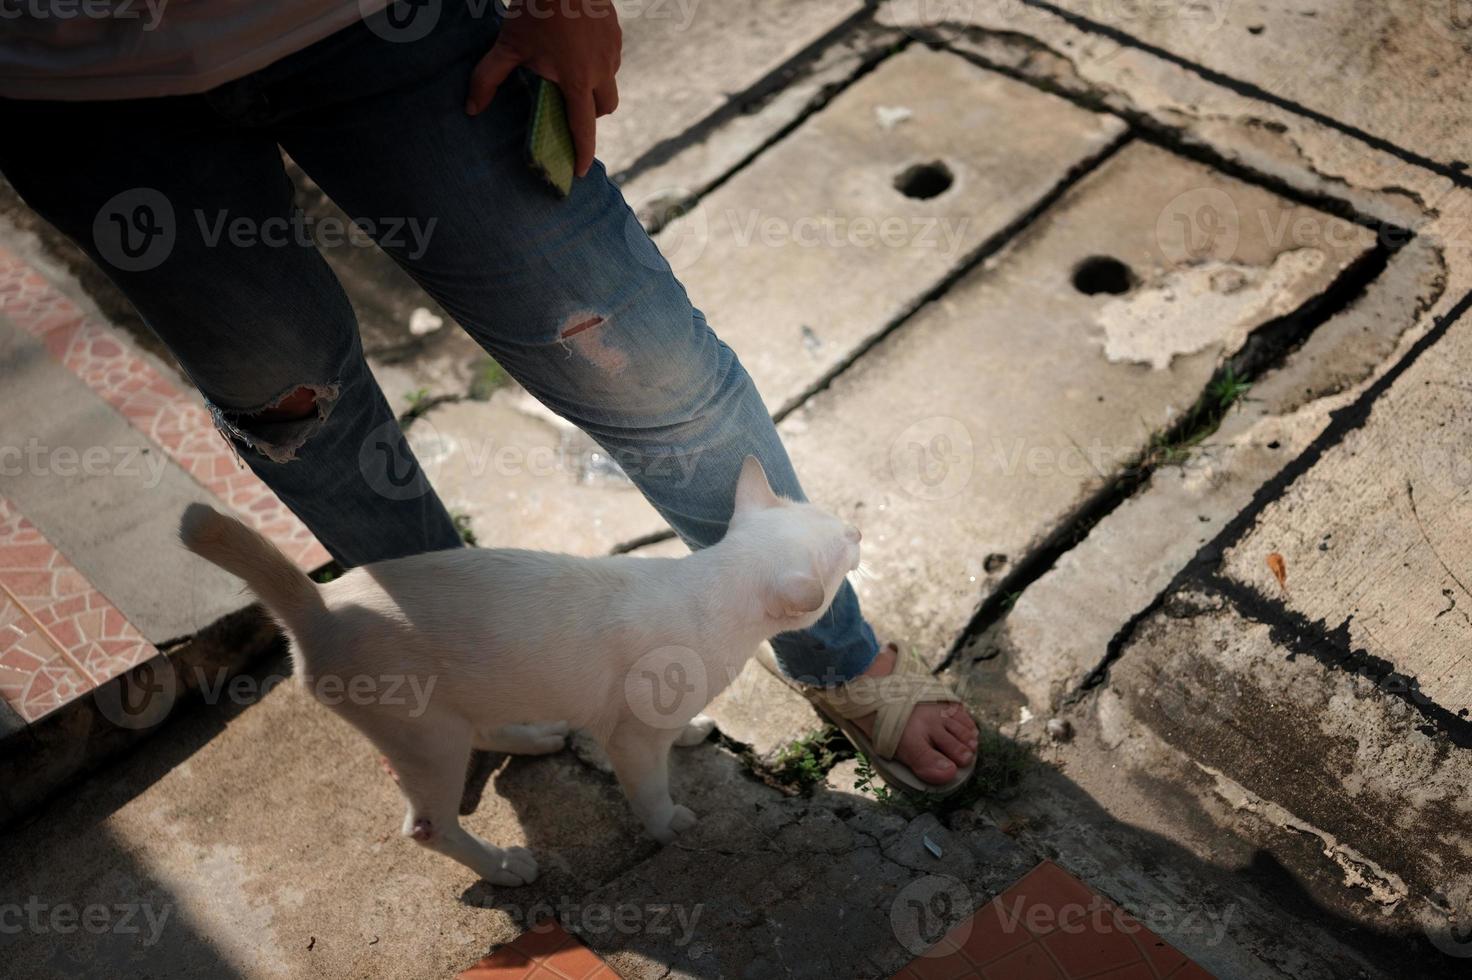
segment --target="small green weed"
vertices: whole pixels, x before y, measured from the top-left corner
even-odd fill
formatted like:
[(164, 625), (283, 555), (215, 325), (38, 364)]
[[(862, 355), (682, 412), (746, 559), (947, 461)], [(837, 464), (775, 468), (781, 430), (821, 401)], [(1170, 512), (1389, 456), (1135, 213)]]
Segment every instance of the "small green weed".
[(1244, 396), (1252, 387), (1251, 382), (1237, 375), (1232, 365), (1228, 364), (1220, 376), (1208, 385), (1207, 394), (1209, 399), (1214, 400), (1219, 411), (1224, 411)]
[(472, 376), (468, 392), (470, 398), (479, 401), (485, 401), (490, 399), (494, 391), (507, 385), (510, 380), (509, 376), (499, 363), (489, 356), (478, 361), (472, 369)]
[(451, 515), (453, 523), (465, 544), (473, 547), (478, 545), (478, 541), (472, 527), (472, 520), (470, 515), (456, 510)]
[(781, 749), (774, 758), (770, 768), (771, 774), (777, 781), (805, 789), (821, 783), (829, 770), (840, 760), (853, 754), (846, 739), (836, 727), (828, 725), (817, 731), (800, 738)]

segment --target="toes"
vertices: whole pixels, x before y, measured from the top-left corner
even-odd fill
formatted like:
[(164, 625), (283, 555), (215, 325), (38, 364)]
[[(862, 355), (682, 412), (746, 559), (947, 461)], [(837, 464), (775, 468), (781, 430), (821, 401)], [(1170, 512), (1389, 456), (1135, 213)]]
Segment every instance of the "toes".
[(911, 766), (912, 771), (923, 781), (931, 783), (946, 783), (955, 777), (958, 771), (957, 766), (946, 756), (932, 749), (921, 754)]
[(931, 744), (957, 766), (963, 766), (969, 763), (974, 756), (974, 752), (964, 743), (945, 730), (935, 730), (930, 735)]
[(955, 721), (962, 725), (967, 731), (972, 732), (976, 731), (976, 724), (968, 709), (961, 702), (946, 702), (941, 705), (941, 714), (948, 722)]
[(969, 721), (966, 715), (946, 717), (944, 725), (946, 731), (973, 751), (977, 748), (978, 733), (974, 725), (966, 723)]

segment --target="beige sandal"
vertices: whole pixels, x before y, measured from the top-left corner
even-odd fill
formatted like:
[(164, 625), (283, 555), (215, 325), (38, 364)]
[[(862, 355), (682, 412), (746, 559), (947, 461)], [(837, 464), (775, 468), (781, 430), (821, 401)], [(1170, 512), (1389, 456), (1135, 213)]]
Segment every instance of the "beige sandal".
[[(959, 696), (941, 681), (925, 671), (915, 661), (896, 652), (895, 672), (883, 677), (861, 676), (833, 689), (799, 684), (781, 672), (769, 644), (763, 643), (756, 656), (766, 669), (808, 700), (826, 718), (837, 727), (868, 760), (873, 769), (890, 785), (906, 792), (937, 798), (948, 796), (966, 784), (975, 770), (976, 759), (961, 768), (952, 780), (942, 785), (921, 780), (908, 766), (893, 759), (902, 733), (916, 705), (922, 703), (961, 702)], [(877, 712), (872, 740), (853, 720)]]

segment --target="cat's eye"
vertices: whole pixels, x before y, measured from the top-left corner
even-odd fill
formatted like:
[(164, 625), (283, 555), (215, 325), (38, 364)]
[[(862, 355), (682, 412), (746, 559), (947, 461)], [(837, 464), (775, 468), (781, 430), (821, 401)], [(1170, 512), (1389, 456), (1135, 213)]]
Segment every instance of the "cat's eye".
[(858, 543), (862, 540), (862, 535), (859, 529), (855, 526), (851, 524), (845, 526), (844, 534), (851, 542)]

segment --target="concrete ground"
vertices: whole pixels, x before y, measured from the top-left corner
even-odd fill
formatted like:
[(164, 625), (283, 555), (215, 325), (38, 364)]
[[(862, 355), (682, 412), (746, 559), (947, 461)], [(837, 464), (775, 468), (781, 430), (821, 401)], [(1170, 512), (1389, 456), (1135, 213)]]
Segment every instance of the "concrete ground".
[[(693, 7), (689, 22), (626, 3), (623, 108), (605, 130), (604, 157), (698, 304), (751, 368), (813, 497), (862, 526), (872, 575), (857, 584), (872, 621), (956, 685), (996, 739), (987, 786), (937, 810), (876, 796), (807, 706), (752, 666), (712, 707), (719, 734), (675, 755), (676, 794), (703, 818), (695, 831), (662, 850), (638, 831), (602, 761), (586, 748), (497, 764), (470, 825), (487, 838), (536, 850), (544, 877), (524, 890), (493, 889), (398, 837), (398, 795), (365, 742), (284, 683), (281, 659), (256, 661), (235, 697), (191, 699), (144, 743), (6, 830), (0, 882), (41, 924), (4, 939), (9, 959), (34, 975), (443, 976), (465, 968), (549, 907), (625, 977), (888, 977), (926, 945), (904, 910), (918, 903), (954, 920), (1048, 857), (1089, 883), (1219, 977), (1464, 977), (1472, 928), (1472, 590), (1472, 411), (1465, 368), (1472, 351), (1467, 55), (1472, 28), (1449, 4), (1341, 2), (1102, 4), (1069, 0), (985, 4), (897, 1)], [(441, 492), (486, 545), (677, 553), (655, 514), (588, 442), (525, 397), (450, 323), (377, 252), (341, 248), (328, 255), (358, 307), (373, 365)], [(13, 200), (6, 243), (55, 269), (103, 315), (150, 343), (117, 295)], [(52, 909), (106, 905), (109, 929), (59, 933)], [(64, 524), (67, 505), (34, 487), (31, 505)], [(303, 181), (303, 207), (331, 208)], [(87, 572), (108, 592), (106, 561)], [(195, 492), (181, 483), (157, 507)]]

